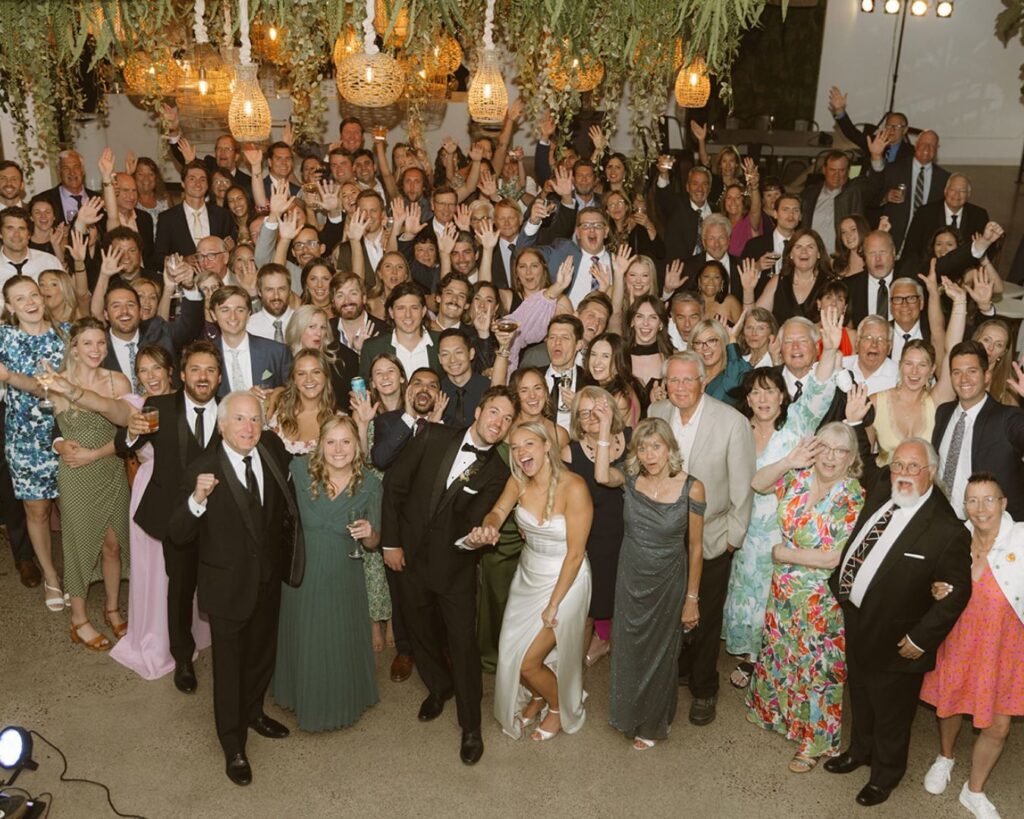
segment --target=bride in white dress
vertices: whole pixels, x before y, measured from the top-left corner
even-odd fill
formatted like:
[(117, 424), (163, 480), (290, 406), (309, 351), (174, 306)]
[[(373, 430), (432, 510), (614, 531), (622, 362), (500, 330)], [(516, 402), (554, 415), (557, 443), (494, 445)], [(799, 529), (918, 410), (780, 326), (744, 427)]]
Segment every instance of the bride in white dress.
[(512, 475), (496, 505), (465, 541), (476, 548), (497, 542), (498, 531), (512, 508), (526, 544), (511, 585), (500, 634), (495, 693), (495, 716), (507, 734), (518, 739), (535, 720), (540, 720), (530, 737), (535, 740), (552, 739), (560, 730), (574, 734), (584, 723), (583, 663), (586, 621), (591, 592), (591, 574), (585, 551), (594, 508), (585, 481), (564, 467), (545, 424), (527, 423), (515, 427), (510, 434), (510, 464)]

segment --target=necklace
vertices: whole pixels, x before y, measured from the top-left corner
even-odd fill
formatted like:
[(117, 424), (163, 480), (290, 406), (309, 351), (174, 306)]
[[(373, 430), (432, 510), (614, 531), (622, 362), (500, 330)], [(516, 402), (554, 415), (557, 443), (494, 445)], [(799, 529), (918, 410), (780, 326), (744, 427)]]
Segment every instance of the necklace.
[[(671, 479), (671, 476), (667, 476), (662, 478), (656, 486), (652, 485), (653, 499), (657, 500), (662, 490)], [(653, 476), (648, 474), (647, 477), (649, 482), (653, 483)]]

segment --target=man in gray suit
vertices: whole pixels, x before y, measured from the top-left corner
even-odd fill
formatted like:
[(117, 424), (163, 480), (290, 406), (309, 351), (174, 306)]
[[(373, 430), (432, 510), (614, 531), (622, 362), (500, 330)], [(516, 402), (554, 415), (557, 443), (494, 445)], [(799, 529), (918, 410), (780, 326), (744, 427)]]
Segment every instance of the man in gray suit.
[(737, 410), (703, 393), (706, 371), (702, 358), (688, 350), (667, 359), (664, 375), (668, 398), (652, 404), (648, 415), (668, 421), (682, 453), (684, 469), (703, 482), (706, 488), (707, 504), (704, 519), (703, 551), (704, 561), (699, 594), (700, 622), (690, 643), (680, 655), (680, 678), (688, 677), (693, 698), (689, 714), (690, 723), (704, 726), (715, 719), (718, 687), (717, 661), (725, 600), (733, 552), (742, 545), (750, 521), (753, 495), (751, 484), (755, 470), (755, 447), (750, 424)]

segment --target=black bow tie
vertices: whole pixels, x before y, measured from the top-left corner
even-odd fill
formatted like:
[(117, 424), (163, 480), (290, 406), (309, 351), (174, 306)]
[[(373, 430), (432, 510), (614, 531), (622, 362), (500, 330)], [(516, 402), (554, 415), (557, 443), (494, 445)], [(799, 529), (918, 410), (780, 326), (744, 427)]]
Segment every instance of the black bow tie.
[(468, 443), (464, 443), (459, 451), (470, 452), (476, 455), (477, 458), (484, 458), (489, 451), (488, 449), (480, 449)]

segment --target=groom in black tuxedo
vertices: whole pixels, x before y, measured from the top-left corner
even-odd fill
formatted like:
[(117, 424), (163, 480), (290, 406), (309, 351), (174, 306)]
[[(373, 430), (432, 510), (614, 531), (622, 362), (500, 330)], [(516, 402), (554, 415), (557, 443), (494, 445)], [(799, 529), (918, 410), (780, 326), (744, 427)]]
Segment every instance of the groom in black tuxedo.
[(225, 754), (227, 777), (240, 786), (252, 782), (252, 772), (245, 753), (248, 728), (271, 739), (287, 737), (288, 729), (263, 713), (263, 699), (274, 669), (281, 588), (292, 541), (286, 531), (287, 509), (295, 504), (287, 474), (290, 457), (278, 437), (269, 431), (261, 435), (264, 419), (260, 401), (250, 392), (232, 392), (219, 403), (217, 422), (223, 440), (194, 461), (184, 473), (184, 491), (168, 524), (168, 537), (177, 544), (199, 540), (198, 592), (200, 609), (209, 616), (213, 641), (214, 709), (217, 732)]
[(193, 619), (193, 602), (197, 588), (198, 544), (194, 542), (175, 545), (166, 540), (167, 523), (188, 465), (209, 449), (215, 448), (221, 440), (216, 421), (217, 405), (215, 397), (221, 380), (221, 366), (218, 351), (211, 342), (204, 339), (192, 342), (183, 350), (181, 371), (182, 391), (147, 399), (147, 405), (159, 409), (160, 425), (157, 431), (150, 433), (148, 421), (141, 412), (132, 414), (124, 443), (133, 452), (148, 442), (153, 446), (154, 471), (134, 515), (135, 522), (151, 537), (162, 542), (168, 585), (167, 601), (169, 648), (175, 663), (174, 684), (182, 693), (193, 693), (198, 685), (192, 661), (196, 646), (192, 635)]
[[(410, 440), (384, 478), (382, 545), (387, 566), (400, 574), (400, 588), (417, 666), (429, 693), (418, 712), (420, 721), (431, 721), (442, 713), (445, 701), (455, 694), (462, 735), (460, 757), (465, 764), (474, 764), (482, 757), (481, 718), (482, 678), (476, 630), (477, 552), (460, 550), (454, 543), (481, 523), (503, 490), (511, 472), (494, 448), (507, 434), (514, 415), (512, 394), (504, 387), (493, 387), (483, 395), (472, 426), (464, 432), (433, 423)], [(447, 645), (451, 666), (444, 656)]]
[[(912, 725), (924, 674), (935, 667), (937, 650), (969, 601), (972, 589), (970, 534), (934, 482), (939, 456), (928, 442), (914, 437), (899, 444), (890, 463), (891, 489), (885, 481), (878, 483), (879, 493), (869, 496), (829, 584), (844, 612), (850, 701), (852, 713), (851, 742), (846, 752), (825, 762), (826, 772), (844, 774), (870, 764), (870, 778), (855, 799), (863, 807), (883, 803), (905, 774)], [(931, 589), (934, 582), (950, 583), (952, 591), (940, 600), (934, 600)]]

